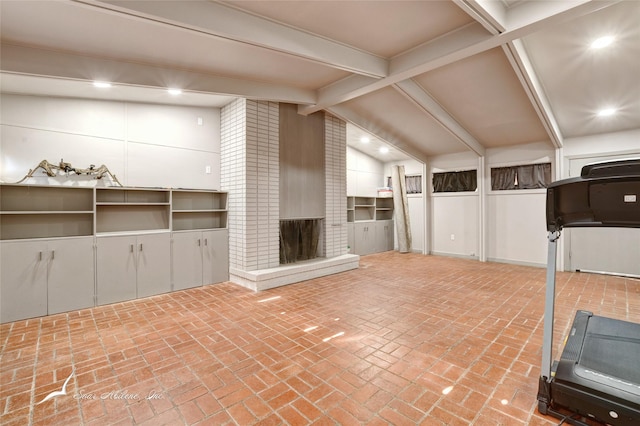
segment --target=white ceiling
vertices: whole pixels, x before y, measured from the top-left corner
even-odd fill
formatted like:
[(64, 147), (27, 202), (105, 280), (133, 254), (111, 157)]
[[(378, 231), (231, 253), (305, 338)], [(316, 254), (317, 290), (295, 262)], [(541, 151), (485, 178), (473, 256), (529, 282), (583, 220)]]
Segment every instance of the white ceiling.
[[(236, 97), (298, 103), (301, 115), (326, 110), (348, 121), (348, 144), (387, 162), (409, 156), (424, 161), (430, 156), (471, 151), (481, 155), (489, 148), (544, 142), (559, 148), (566, 138), (640, 129), (640, 1), (534, 0), (312, 1), (111, 1), (105, 0), (35, 1), (1, 0), (0, 4), (1, 90), (6, 92), (221, 107)], [(595, 38), (610, 33), (617, 38), (609, 49), (593, 50), (587, 46)], [(618, 114), (606, 118), (596, 117), (597, 110), (606, 106), (617, 108)], [(89, 83), (94, 80), (111, 81), (115, 86), (101, 92)], [(167, 86), (183, 88), (182, 95), (174, 97), (166, 93)], [(378, 154), (377, 147), (386, 143), (392, 148), (388, 154)], [(373, 141), (365, 147), (358, 141), (365, 132)]]

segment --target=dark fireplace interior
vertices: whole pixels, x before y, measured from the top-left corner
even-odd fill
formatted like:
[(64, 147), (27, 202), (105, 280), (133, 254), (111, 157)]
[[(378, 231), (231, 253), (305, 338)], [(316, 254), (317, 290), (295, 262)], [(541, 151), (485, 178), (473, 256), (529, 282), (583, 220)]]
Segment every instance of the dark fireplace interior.
[(299, 261), (312, 259), (318, 256), (318, 248), (320, 240), (321, 230), (321, 219), (297, 219), (293, 220), (280, 220), (280, 264), (285, 264), (294, 263)]

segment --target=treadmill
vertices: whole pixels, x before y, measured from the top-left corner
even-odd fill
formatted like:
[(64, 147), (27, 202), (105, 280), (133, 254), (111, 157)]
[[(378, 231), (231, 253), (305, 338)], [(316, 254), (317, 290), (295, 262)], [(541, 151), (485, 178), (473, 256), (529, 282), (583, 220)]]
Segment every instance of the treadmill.
[(547, 265), (542, 364), (537, 398), (539, 412), (544, 415), (551, 415), (571, 424), (588, 426), (596, 422), (613, 425), (640, 426), (640, 324), (598, 316), (588, 311), (577, 311), (560, 359), (552, 363), (557, 242), (564, 227), (613, 227), (640, 228), (640, 158), (585, 165), (580, 176), (554, 182), (547, 188), (546, 215), (548, 238), (548, 260)]

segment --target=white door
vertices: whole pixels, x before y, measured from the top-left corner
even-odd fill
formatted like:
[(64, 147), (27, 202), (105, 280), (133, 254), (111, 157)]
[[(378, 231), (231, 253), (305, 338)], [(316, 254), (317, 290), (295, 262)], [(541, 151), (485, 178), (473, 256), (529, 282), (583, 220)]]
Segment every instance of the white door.
[[(634, 228), (606, 228), (573, 228), (565, 230), (569, 241), (569, 258), (567, 263), (569, 270), (635, 275), (640, 276), (640, 229)], [(604, 157), (570, 160), (570, 168), (569, 172), (571, 177), (579, 176), (583, 166), (591, 163), (625, 158), (625, 156), (614, 156), (612, 157)], [(639, 156), (635, 155), (627, 155), (628, 158)]]
[(138, 236), (136, 248), (137, 254), (137, 297), (146, 297), (171, 291), (171, 258), (170, 233), (163, 233), (161, 234), (151, 234), (142, 236)]
[(115, 237), (97, 237), (96, 261), (97, 291), (97, 304), (100, 305), (135, 299), (136, 295), (136, 240), (135, 236), (119, 236)]
[(172, 258), (173, 276), (173, 290), (181, 290), (203, 285), (203, 274), (202, 247), (204, 243), (201, 231), (193, 231), (191, 232), (178, 232), (173, 234)]
[(222, 230), (204, 231), (203, 234), (203, 283), (204, 285), (222, 282), (229, 280), (229, 266), (228, 243), (228, 231), (226, 229)]
[(48, 264), (48, 315), (80, 309), (94, 306), (95, 287), (94, 282), (94, 262), (93, 237), (83, 237), (79, 238), (48, 240)]
[(40, 242), (1, 242), (0, 247), (0, 321), (4, 323), (17, 320), (47, 315), (47, 268), (46, 243)]

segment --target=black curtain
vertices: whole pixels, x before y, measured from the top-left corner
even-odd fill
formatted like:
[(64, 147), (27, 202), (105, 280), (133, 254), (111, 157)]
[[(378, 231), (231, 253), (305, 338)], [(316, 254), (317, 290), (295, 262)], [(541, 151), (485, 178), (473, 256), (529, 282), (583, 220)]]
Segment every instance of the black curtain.
[(475, 191), (477, 187), (477, 174), (476, 170), (468, 170), (466, 171), (452, 172), (434, 173), (432, 180), (434, 192), (462, 192)]
[(316, 219), (302, 219), (298, 220), (280, 220), (280, 264), (292, 263), (317, 257), (317, 253), (320, 234), (320, 220)]
[(510, 167), (491, 168), (491, 182), (492, 190), (503, 190), (526, 189), (546, 188), (551, 181), (551, 163), (543, 163), (541, 164), (525, 165)]
[(516, 184), (517, 172), (517, 168), (513, 167), (503, 167), (499, 168), (491, 168), (491, 184), (492, 190), (506, 190), (517, 189)]
[(546, 188), (551, 179), (551, 166), (549, 162), (544, 164), (538, 164), (522, 166), (517, 166), (518, 186), (519, 189), (525, 189)]

